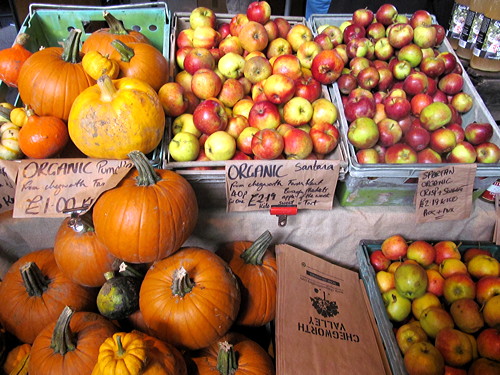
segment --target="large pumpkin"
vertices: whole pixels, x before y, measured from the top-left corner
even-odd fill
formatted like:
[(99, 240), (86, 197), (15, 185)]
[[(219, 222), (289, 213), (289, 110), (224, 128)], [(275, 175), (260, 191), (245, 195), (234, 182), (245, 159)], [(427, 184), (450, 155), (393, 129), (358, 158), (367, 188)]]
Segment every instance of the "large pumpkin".
[(69, 115), (68, 124), (69, 135), (76, 147), (87, 156), (94, 158), (117, 159), (125, 159), (131, 151), (137, 150), (146, 154), (154, 150), (161, 142), (165, 129), (165, 114), (157, 93), (150, 86), (141, 80), (127, 77), (112, 81), (108, 76), (104, 75), (98, 79), (97, 84), (85, 90), (75, 99)]
[(65, 307), (57, 320), (53, 322), (43, 329), (33, 342), (30, 355), (29, 370), (29, 375), (75, 375), (90, 374), (98, 359), (100, 345), (117, 331), (117, 326), (107, 319), (96, 313), (83, 311), (75, 313), (70, 307)]
[(248, 326), (262, 326), (272, 321), (275, 317), (276, 309), (277, 267), (275, 255), (269, 247), (272, 237), (269, 231), (265, 231), (258, 239), (253, 242), (249, 241), (236, 241), (228, 243), (215, 252), (227, 262), (240, 282), (242, 299), (240, 311), (237, 320), (237, 324)]
[(49, 47), (33, 53), (23, 64), (19, 74), (18, 83), (19, 94), (24, 104), (29, 105), (38, 116), (54, 116), (66, 121), (68, 118), (73, 101), (83, 90), (95, 84), (94, 80), (85, 72), (81, 63), (82, 55), (79, 51), (79, 46), (81, 30), (73, 28), (64, 43), (63, 47)]
[(139, 152), (133, 152), (129, 154), (136, 167), (116, 188), (107, 191), (98, 198), (93, 209), (93, 222), (98, 237), (115, 257), (131, 263), (147, 263), (162, 259), (178, 250), (191, 234), (195, 227), (198, 216), (198, 209), (196, 197), (193, 189), (186, 179), (173, 171), (153, 168), (150, 164), (145, 155)]
[(54, 254), (56, 262), (59, 267), (64, 274), (73, 281), (84, 286), (93, 287), (99, 287), (103, 285), (106, 280), (104, 276), (105, 272), (112, 270), (116, 259), (98, 238), (91, 223), (84, 217), (74, 214), (71, 218), (67, 218), (62, 221), (56, 235), (54, 242)]
[(0, 286), (0, 320), (4, 325), (6, 330), (10, 332), (23, 342), (32, 343), (38, 333), (50, 323), (56, 320), (66, 305), (77, 311), (95, 309), (95, 292), (72, 281), (64, 275), (57, 265), (52, 249), (42, 249), (27, 254), (19, 259), (9, 268)]
[(139, 304), (145, 322), (155, 336), (176, 346), (189, 349), (199, 349), (207, 346), (225, 334), (233, 324), (238, 312), (240, 301), (240, 293), (237, 281), (226, 262), (216, 255), (208, 250), (200, 248), (184, 248), (174, 254), (155, 263), (147, 272), (141, 287)]

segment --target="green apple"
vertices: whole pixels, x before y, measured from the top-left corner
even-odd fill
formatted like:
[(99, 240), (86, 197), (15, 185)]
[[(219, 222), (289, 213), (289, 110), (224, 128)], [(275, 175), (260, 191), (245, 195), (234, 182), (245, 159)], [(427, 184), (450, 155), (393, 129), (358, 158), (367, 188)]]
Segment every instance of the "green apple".
[(412, 300), (424, 295), (426, 291), (428, 282), (426, 270), (423, 267), (416, 263), (404, 263), (399, 267), (398, 267), (395, 273), (395, 285), (398, 292), (403, 296)]
[(181, 131), (176, 134), (172, 139), (169, 144), (169, 152), (171, 156), (174, 160), (179, 162), (188, 161), (192, 161), (196, 159), (199, 153), (200, 147), (198, 138), (194, 134), (186, 132)]
[(204, 146), (205, 152), (207, 156), (210, 160), (215, 160), (219, 161), (224, 160), (228, 160), (232, 158), (236, 150), (236, 142), (234, 138), (228, 133), (224, 131), (217, 131), (208, 136), (205, 142)]
[(180, 132), (186, 132), (190, 133), (194, 135), (198, 138), (200, 137), (201, 133), (194, 124), (193, 118), (193, 114), (189, 113), (184, 113), (174, 119), (172, 123), (172, 131), (174, 136)]
[(229, 52), (222, 56), (219, 60), (217, 65), (218, 69), (226, 78), (231, 78), (238, 79), (243, 75), (244, 71), (245, 61), (244, 57), (233, 52)]
[(411, 312), (411, 301), (408, 299), (400, 295), (396, 289), (392, 289), (382, 294), (382, 298), (384, 302), (385, 308), (390, 320), (400, 322), (406, 319)]

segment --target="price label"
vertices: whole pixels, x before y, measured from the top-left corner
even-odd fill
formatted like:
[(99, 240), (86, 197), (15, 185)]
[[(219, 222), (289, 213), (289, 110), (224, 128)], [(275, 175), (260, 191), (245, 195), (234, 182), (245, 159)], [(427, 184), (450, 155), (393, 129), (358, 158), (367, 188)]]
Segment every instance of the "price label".
[(16, 196), (13, 215), (14, 218), (36, 217), (65, 217), (68, 215), (63, 211), (79, 208), (89, 209), (101, 193), (117, 185), (134, 165), (130, 160), (75, 159), (74, 159), (42, 159), (38, 160), (24, 160), (20, 163), (17, 175)]
[(334, 195), (340, 168), (340, 160), (274, 160), (272, 161), (230, 161), (226, 166), (226, 202), (228, 211), (244, 211), (269, 210), (274, 205), (295, 205), (300, 209), (332, 209)]
[(426, 222), (452, 220), (459, 220), (469, 217), (472, 210), (472, 195), (477, 166), (474, 164), (457, 164), (439, 168), (423, 171), (419, 174), (415, 204), (416, 204), (417, 222), (421, 223)]
[(495, 198), (494, 202), (495, 206), (496, 222), (495, 220), (494, 235), (493, 242), (497, 243), (496, 244), (496, 245), (500, 245), (500, 194), (495, 194)]
[(19, 162), (0, 160), (0, 213), (13, 209), (14, 205), (15, 187), (15, 178)]

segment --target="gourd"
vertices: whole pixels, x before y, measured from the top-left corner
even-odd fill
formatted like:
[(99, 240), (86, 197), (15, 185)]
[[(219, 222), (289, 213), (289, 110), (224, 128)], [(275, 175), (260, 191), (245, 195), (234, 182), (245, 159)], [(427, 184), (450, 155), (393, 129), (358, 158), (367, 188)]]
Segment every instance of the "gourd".
[(113, 81), (107, 76), (103, 75), (98, 79), (97, 84), (85, 90), (75, 99), (69, 115), (68, 124), (69, 135), (76, 147), (87, 156), (94, 158), (117, 159), (126, 159), (128, 154), (132, 151), (137, 150), (147, 154), (155, 149), (162, 140), (165, 129), (165, 115), (157, 93), (147, 84), (140, 80), (126, 77)]
[(95, 84), (95, 80), (85, 72), (81, 63), (82, 54), (79, 50), (80, 37), (82, 32), (78, 29), (72, 29), (61, 47), (48, 47), (35, 52), (25, 61), (19, 73), (18, 86), (19, 94), (24, 104), (29, 105), (38, 116), (54, 116), (67, 121), (72, 104), (76, 97), (85, 89)]
[(139, 278), (131, 276), (123, 276), (115, 275), (114, 271), (109, 271), (104, 274), (106, 281), (101, 287), (97, 296), (97, 306), (100, 314), (110, 319), (124, 319), (139, 309), (139, 292), (142, 280)]
[(14, 44), (10, 47), (0, 51), (0, 79), (6, 84), (11, 87), (17, 87), (19, 73), (21, 68), (24, 63), (32, 54), (32, 52), (26, 49), (25, 45), (30, 36), (25, 33), (20, 33), (16, 38)]
[(234, 241), (226, 244), (215, 252), (227, 262), (240, 282), (241, 293), (242, 297), (240, 311), (236, 323), (241, 325), (250, 326), (262, 326), (268, 323), (274, 319), (276, 311), (277, 267), (275, 255), (269, 247), (272, 237), (269, 231), (265, 231), (258, 239), (253, 242), (249, 241)]
[(77, 210), (72, 213), (70, 218), (65, 218), (60, 225), (55, 237), (54, 244), (54, 254), (57, 265), (66, 276), (76, 283), (89, 287), (100, 287), (104, 284), (106, 280), (104, 276), (105, 272), (112, 270), (116, 259), (98, 238), (90, 221), (88, 215), (82, 215)]
[(22, 152), (19, 145), (19, 128), (14, 124), (10, 122), (0, 122), (0, 159), (5, 160), (14, 160), (22, 158)]
[(147, 272), (142, 283), (139, 302), (144, 321), (156, 337), (168, 342), (177, 347), (193, 350), (206, 347), (226, 333), (232, 325), (237, 315), (240, 303), (240, 292), (237, 281), (226, 262), (212, 252), (203, 248), (187, 247), (155, 263)]
[(147, 83), (157, 92), (168, 80), (169, 70), (168, 62), (160, 51), (152, 45), (144, 43), (125, 43), (119, 40), (115, 40), (111, 43), (116, 50), (109, 56), (119, 64), (119, 77), (131, 77), (139, 79)]
[(10, 121), (17, 126), (20, 127), (24, 126), (27, 122), (28, 121), (27, 110), (29, 108), (20, 107), (16, 107), (11, 110), (10, 115)]
[(82, 59), (82, 64), (84, 69), (93, 79), (97, 80), (101, 75), (106, 75), (113, 79), (117, 78), (120, 72), (120, 68), (117, 61), (110, 59), (107, 55), (103, 55), (97, 51), (88, 51)]
[(76, 312), (66, 305), (57, 320), (50, 323), (39, 334), (34, 341), (31, 350), (29, 368), (29, 375), (79, 375), (91, 373), (98, 359), (100, 345), (109, 337), (113, 335), (118, 329), (113, 323), (100, 315), (92, 312), (84, 311)]
[(137, 42), (150, 43), (149, 39), (142, 33), (134, 30), (126, 30), (120, 20), (116, 19), (112, 14), (107, 11), (103, 11), (103, 16), (109, 26), (106, 28), (102, 28), (92, 33), (84, 42), (81, 49), (83, 53), (87, 53), (91, 51), (99, 51), (103, 56), (112, 54), (114, 49), (111, 45), (111, 42), (116, 39), (120, 40), (126, 43), (129, 42)]
[(9, 301), (9, 303), (0, 303), (0, 321), (8, 332), (12, 333), (21, 341), (25, 343), (32, 343), (36, 336), (50, 323), (56, 320), (66, 305), (70, 306), (77, 311), (95, 309), (95, 292), (76, 284), (64, 275), (57, 265), (52, 248), (36, 250), (23, 256), (10, 266), (0, 286), (0, 301)]
[(116, 187), (105, 192), (97, 200), (93, 209), (93, 222), (98, 237), (115, 257), (124, 261), (134, 263), (147, 263), (162, 259), (178, 250), (191, 234), (195, 227), (198, 216), (198, 209), (196, 196), (193, 189), (185, 178), (173, 171), (153, 168), (143, 153), (133, 151), (129, 155), (135, 167)]

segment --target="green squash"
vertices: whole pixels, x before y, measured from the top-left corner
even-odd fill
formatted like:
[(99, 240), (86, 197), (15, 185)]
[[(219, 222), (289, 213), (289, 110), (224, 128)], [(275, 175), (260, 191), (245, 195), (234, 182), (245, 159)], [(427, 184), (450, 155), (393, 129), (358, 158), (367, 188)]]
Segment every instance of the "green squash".
[(99, 290), (97, 297), (97, 306), (100, 314), (111, 320), (116, 320), (124, 319), (139, 309), (139, 293), (142, 279), (134, 276), (115, 276), (114, 272), (105, 272), (106, 281)]

